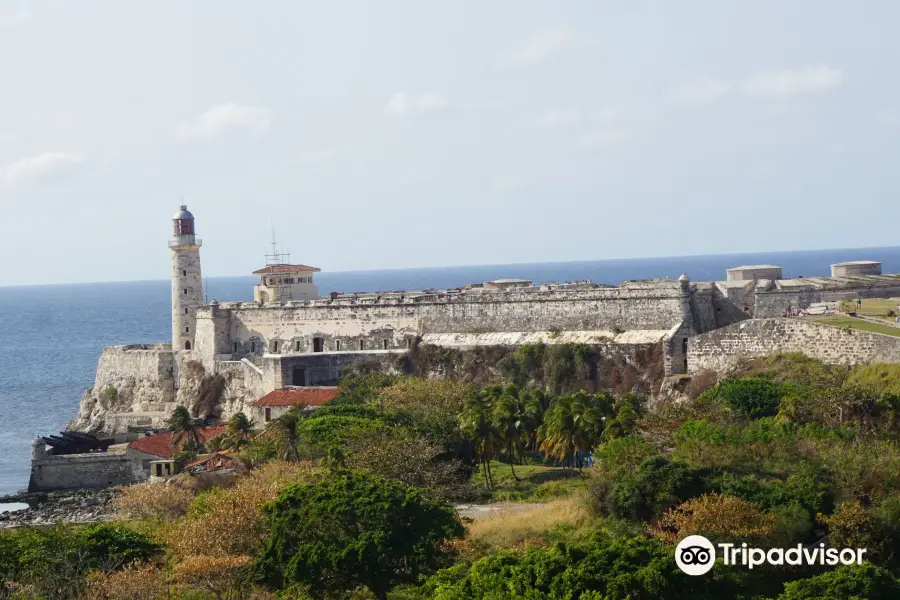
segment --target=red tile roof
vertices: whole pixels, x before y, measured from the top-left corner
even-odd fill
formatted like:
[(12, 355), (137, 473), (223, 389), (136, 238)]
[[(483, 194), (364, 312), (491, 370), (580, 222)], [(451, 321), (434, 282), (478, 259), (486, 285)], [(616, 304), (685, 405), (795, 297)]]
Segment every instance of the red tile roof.
[(318, 407), (331, 400), (338, 394), (338, 387), (304, 387), (302, 388), (293, 388), (274, 390), (254, 403), (258, 406), (303, 406)]
[(253, 274), (263, 274), (286, 273), (292, 273), (302, 271), (311, 271), (318, 272), (322, 269), (306, 265), (299, 264), (297, 265), (270, 265), (258, 270), (254, 271)]
[[(187, 437), (183, 437), (176, 447), (173, 447), (172, 443), (174, 436), (174, 432), (167, 432), (158, 434), (147, 436), (134, 441), (128, 444), (128, 448), (163, 458), (170, 458), (180, 449)], [(200, 441), (204, 442), (226, 431), (226, 425), (218, 425), (216, 426), (201, 428), (197, 430)]]

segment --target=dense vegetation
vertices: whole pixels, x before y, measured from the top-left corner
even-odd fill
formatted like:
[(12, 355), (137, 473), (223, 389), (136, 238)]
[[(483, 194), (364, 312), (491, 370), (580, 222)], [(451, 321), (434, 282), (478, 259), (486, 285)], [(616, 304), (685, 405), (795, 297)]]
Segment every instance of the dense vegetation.
[[(390, 598), (395, 600), (532, 599), (629, 600), (714, 599), (900, 598), (900, 366), (830, 367), (796, 354), (749, 361), (725, 378), (702, 372), (686, 388), (688, 400), (647, 408), (645, 373), (610, 378), (595, 355), (581, 346), (527, 347), (494, 353), (490, 369), (456, 355), (412, 355), (405, 375), (360, 374), (344, 380), (338, 398), (314, 412), (292, 411), (259, 431), (241, 415), (231, 420), (226, 434), (203, 445), (194, 439), (190, 416), (177, 411), (171, 421), (192, 454), (227, 447), (244, 459), (250, 470), (220, 480), (182, 475), (166, 484), (131, 486), (116, 500), (121, 518), (113, 524), (10, 530), (0, 535), (0, 597), (25, 599)], [(766, 548), (825, 545), (868, 549), (864, 565), (736, 568), (719, 563), (704, 577), (688, 577), (674, 564), (674, 545), (690, 534)], [(525, 502), (490, 516), (460, 517), (450, 506), (476, 500)], [(439, 380), (417, 377), (437, 370), (450, 376)]]

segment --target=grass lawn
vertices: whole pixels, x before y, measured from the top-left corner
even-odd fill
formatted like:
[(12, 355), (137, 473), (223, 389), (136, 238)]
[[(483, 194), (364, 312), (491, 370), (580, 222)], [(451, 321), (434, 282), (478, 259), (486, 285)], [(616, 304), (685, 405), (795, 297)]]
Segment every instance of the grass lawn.
[(900, 328), (893, 327), (889, 325), (883, 325), (847, 316), (837, 315), (817, 317), (808, 319), (815, 322), (838, 327), (847, 327), (858, 330), (879, 333), (893, 336), (900, 337)]
[(841, 310), (847, 312), (853, 312), (870, 316), (882, 317), (886, 317), (889, 311), (893, 311), (897, 313), (900, 299), (894, 298), (892, 299), (863, 299), (861, 307), (857, 308), (857, 301), (845, 301), (841, 302)]
[(499, 501), (512, 501), (539, 502), (571, 495), (584, 487), (584, 476), (579, 474), (577, 470), (568, 469), (568, 477), (562, 467), (545, 465), (532, 459), (527, 459), (524, 465), (514, 464), (515, 472), (521, 481), (516, 481), (511, 473), (510, 464), (492, 460), (490, 466), (495, 486), (489, 490), (485, 485), (483, 473), (480, 469), (473, 474), (472, 481), (478, 488), (480, 502)]

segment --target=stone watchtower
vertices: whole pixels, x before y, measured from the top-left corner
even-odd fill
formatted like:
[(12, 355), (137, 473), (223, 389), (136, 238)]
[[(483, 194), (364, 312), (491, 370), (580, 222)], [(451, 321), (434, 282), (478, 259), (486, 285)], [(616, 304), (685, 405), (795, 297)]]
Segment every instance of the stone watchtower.
[(195, 234), (194, 217), (183, 204), (173, 218), (173, 235), (168, 244), (171, 250), (172, 278), (172, 350), (191, 350), (194, 345), (196, 318), (196, 310), (202, 303), (202, 283), (199, 250), (202, 242)]

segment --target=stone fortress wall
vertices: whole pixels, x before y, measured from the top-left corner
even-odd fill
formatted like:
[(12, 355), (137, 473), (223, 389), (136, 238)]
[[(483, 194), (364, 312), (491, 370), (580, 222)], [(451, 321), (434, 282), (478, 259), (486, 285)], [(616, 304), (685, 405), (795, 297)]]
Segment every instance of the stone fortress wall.
[(273, 304), (235, 303), (208, 306), (198, 309), (196, 349), (205, 365), (212, 365), (219, 356), (233, 360), (240, 357), (332, 351), (353, 351), (406, 349), (424, 335), (435, 333), (478, 333), (501, 332), (666, 331), (683, 322), (694, 332), (694, 314), (702, 331), (716, 322), (709, 301), (692, 304), (689, 284), (672, 281), (650, 282), (627, 282), (620, 286), (602, 286), (580, 290), (552, 289), (533, 287), (515, 290), (479, 291), (445, 291), (433, 293), (401, 293), (341, 296), (305, 302), (290, 302)]
[(828, 364), (850, 365), (874, 362), (900, 362), (900, 337), (825, 325), (799, 319), (777, 318), (748, 320), (690, 338), (688, 346), (687, 361), (688, 371), (692, 373), (702, 370), (726, 371), (742, 358), (761, 357), (779, 353), (800, 352)]

